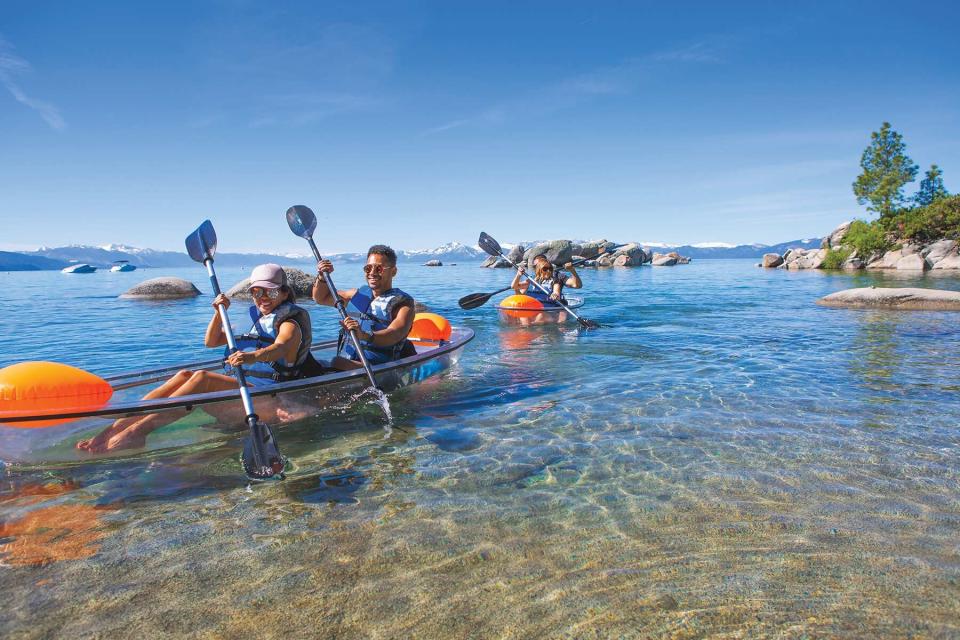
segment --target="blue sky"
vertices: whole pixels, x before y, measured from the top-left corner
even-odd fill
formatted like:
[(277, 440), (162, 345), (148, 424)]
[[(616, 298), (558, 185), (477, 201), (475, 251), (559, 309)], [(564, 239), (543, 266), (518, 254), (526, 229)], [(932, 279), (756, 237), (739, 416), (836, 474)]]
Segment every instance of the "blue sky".
[(807, 3), (519, 2), (256, 3), (252, 2), (79, 3), (3, 1), (0, 14), (0, 248), (117, 242), (162, 249), (182, 249), (182, 238), (206, 217), (213, 219), (224, 251), (305, 251), (284, 225), (283, 212), (291, 204), (308, 204), (322, 221), (316, 237), (323, 252), (360, 250), (377, 241), (412, 250), (455, 240), (472, 244), (482, 229), (503, 241), (556, 237), (676, 242), (771, 243), (828, 233), (838, 223), (864, 213), (849, 189), (870, 134), (886, 119), (904, 135), (910, 156), (924, 169), (934, 162), (943, 167), (947, 189), (960, 192), (960, 45), (955, 30), (960, 14), (957, 3), (811, 2)]

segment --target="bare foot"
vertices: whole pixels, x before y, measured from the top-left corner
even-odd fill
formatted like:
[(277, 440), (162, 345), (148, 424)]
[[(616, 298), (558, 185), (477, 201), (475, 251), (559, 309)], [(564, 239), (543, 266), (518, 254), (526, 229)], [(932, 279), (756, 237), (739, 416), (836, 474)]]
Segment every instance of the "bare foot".
[(82, 440), (76, 443), (75, 447), (80, 450), (94, 451), (102, 448), (110, 438), (120, 431), (125, 426), (119, 420), (109, 427), (108, 427), (92, 438)]
[(146, 435), (141, 433), (139, 429), (126, 429), (108, 438), (106, 442), (102, 442), (95, 446), (91, 446), (87, 449), (92, 453), (102, 453), (126, 449), (143, 448), (146, 443)]
[(276, 414), (278, 421), (283, 422), (289, 422), (303, 419), (313, 415), (317, 412), (314, 408), (307, 405), (296, 404), (296, 405), (289, 404), (285, 407), (277, 407)]

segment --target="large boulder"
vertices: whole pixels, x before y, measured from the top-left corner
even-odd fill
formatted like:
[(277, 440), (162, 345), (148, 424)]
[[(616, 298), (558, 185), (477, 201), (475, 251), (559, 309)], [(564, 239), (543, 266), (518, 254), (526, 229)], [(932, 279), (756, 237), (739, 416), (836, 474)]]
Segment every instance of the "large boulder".
[(899, 270), (914, 271), (923, 271), (928, 270), (929, 266), (924, 258), (919, 253), (913, 253), (903, 257), (897, 261), (895, 269)]
[[(312, 289), (316, 277), (302, 270), (289, 267), (282, 267), (286, 275), (288, 284), (294, 291), (299, 301), (312, 298)], [(250, 300), (251, 297), (248, 291), (250, 281), (249, 277), (235, 284), (227, 293), (228, 297), (239, 300)]]
[(840, 291), (818, 299), (817, 304), (828, 307), (849, 308), (878, 308), (912, 310), (941, 310), (960, 311), (960, 292), (934, 289), (910, 288), (884, 288), (868, 287)]
[(507, 259), (515, 263), (519, 264), (523, 259), (525, 252), (525, 248), (519, 244), (512, 247), (506, 255)]
[(438, 267), (443, 266), (443, 262), (438, 259), (432, 259), (423, 264), (425, 265), (423, 266), (434, 267)]
[(623, 256), (627, 256), (628, 260), (624, 266), (639, 266), (647, 261), (647, 255), (643, 248), (638, 243), (630, 243), (618, 249), (614, 252), (615, 264), (618, 257)]
[(887, 252), (879, 256), (874, 257), (866, 266), (867, 269), (895, 269), (897, 264), (905, 255), (902, 249), (887, 251)]
[(840, 247), (844, 238), (852, 223), (852, 221), (847, 221), (838, 226), (830, 235), (824, 238), (821, 248), (831, 249), (830, 248), (836, 249)]
[(763, 256), (761, 265), (765, 268), (775, 268), (781, 266), (784, 262), (783, 257), (776, 253), (768, 253)]
[(677, 258), (668, 254), (663, 254), (655, 253), (652, 260), (651, 265), (654, 266), (673, 266), (677, 264)]
[(945, 239), (933, 243), (924, 248), (921, 253), (928, 263), (935, 266), (939, 261), (949, 256), (957, 254), (957, 244), (954, 240)]
[(615, 243), (604, 240), (585, 242), (579, 246), (579, 251), (575, 251), (578, 255), (584, 258), (595, 258), (600, 254), (600, 250), (603, 249), (607, 252), (610, 252), (616, 246)]
[(942, 258), (935, 263), (933, 267), (934, 270), (947, 270), (960, 269), (960, 256), (955, 252)]
[(573, 254), (573, 243), (569, 240), (555, 240), (548, 242), (539, 244), (526, 250), (523, 257), (529, 268), (533, 268), (533, 258), (537, 255), (544, 254), (549, 261), (555, 265), (562, 265), (570, 261)]
[(157, 300), (186, 298), (198, 296), (202, 292), (191, 282), (180, 278), (170, 277), (159, 277), (146, 280), (134, 286), (119, 297), (126, 299)]

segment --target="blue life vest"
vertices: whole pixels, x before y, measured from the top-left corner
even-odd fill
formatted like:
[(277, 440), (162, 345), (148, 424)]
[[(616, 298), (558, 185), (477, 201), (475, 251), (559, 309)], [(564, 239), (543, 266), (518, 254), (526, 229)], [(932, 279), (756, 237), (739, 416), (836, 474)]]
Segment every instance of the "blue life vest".
[[(243, 367), (245, 375), (261, 378), (268, 378), (278, 381), (292, 380), (301, 377), (301, 369), (309, 356), (312, 339), (311, 323), (308, 311), (294, 304), (285, 302), (268, 315), (262, 317), (256, 306), (250, 306), (248, 311), (252, 322), (250, 330), (243, 335), (235, 336), (237, 348), (242, 351), (251, 351), (260, 349), (274, 343), (278, 334), (280, 325), (287, 321), (294, 321), (300, 329), (301, 339), (294, 363), (288, 363), (285, 358), (272, 362), (257, 362)], [(230, 355), (228, 346), (224, 355)], [(232, 368), (228, 365), (224, 365), (228, 371)]]
[(561, 292), (560, 301), (565, 303), (566, 301), (562, 294), (562, 290), (567, 278), (562, 272), (557, 271), (549, 278), (543, 281), (537, 280), (549, 293), (545, 293), (531, 281), (537, 278), (528, 276), (529, 284), (525, 295), (533, 298), (541, 302), (546, 306), (559, 306), (556, 301), (549, 298), (553, 291), (555, 283), (559, 283)]
[[(347, 313), (359, 320), (361, 330), (365, 333), (370, 333), (387, 328), (393, 320), (393, 312), (399, 306), (405, 304), (413, 304), (413, 298), (408, 294), (397, 288), (393, 288), (378, 296), (374, 296), (372, 289), (368, 286), (364, 286), (357, 289), (347, 306)], [(362, 349), (383, 354), (391, 360), (399, 358), (410, 343), (405, 338), (390, 346), (378, 346), (367, 340), (360, 340), (360, 345)], [(351, 358), (355, 358), (356, 354), (351, 342), (346, 340), (341, 329), (340, 342), (340, 348)]]

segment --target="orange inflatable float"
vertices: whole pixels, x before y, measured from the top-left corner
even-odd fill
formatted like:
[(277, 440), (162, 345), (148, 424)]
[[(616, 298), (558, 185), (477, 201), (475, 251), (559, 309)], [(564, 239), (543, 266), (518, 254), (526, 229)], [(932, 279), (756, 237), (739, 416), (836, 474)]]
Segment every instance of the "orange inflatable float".
[[(114, 392), (110, 384), (98, 376), (78, 368), (59, 363), (38, 361), (19, 363), (0, 369), (0, 412), (37, 413), (49, 412), (54, 413), (58, 410), (94, 410), (105, 406)], [(53, 419), (49, 420), (18, 422), (3, 422), (4, 426), (23, 428), (47, 427), (72, 421), (70, 419)]]
[(414, 341), (446, 341), (450, 339), (452, 332), (452, 327), (448, 320), (438, 314), (425, 312), (416, 314), (414, 320), (412, 328), (407, 338)]
[(500, 311), (508, 317), (515, 318), (532, 318), (538, 315), (543, 308), (542, 302), (530, 296), (520, 294), (516, 294), (508, 297), (501, 301), (498, 307)]

